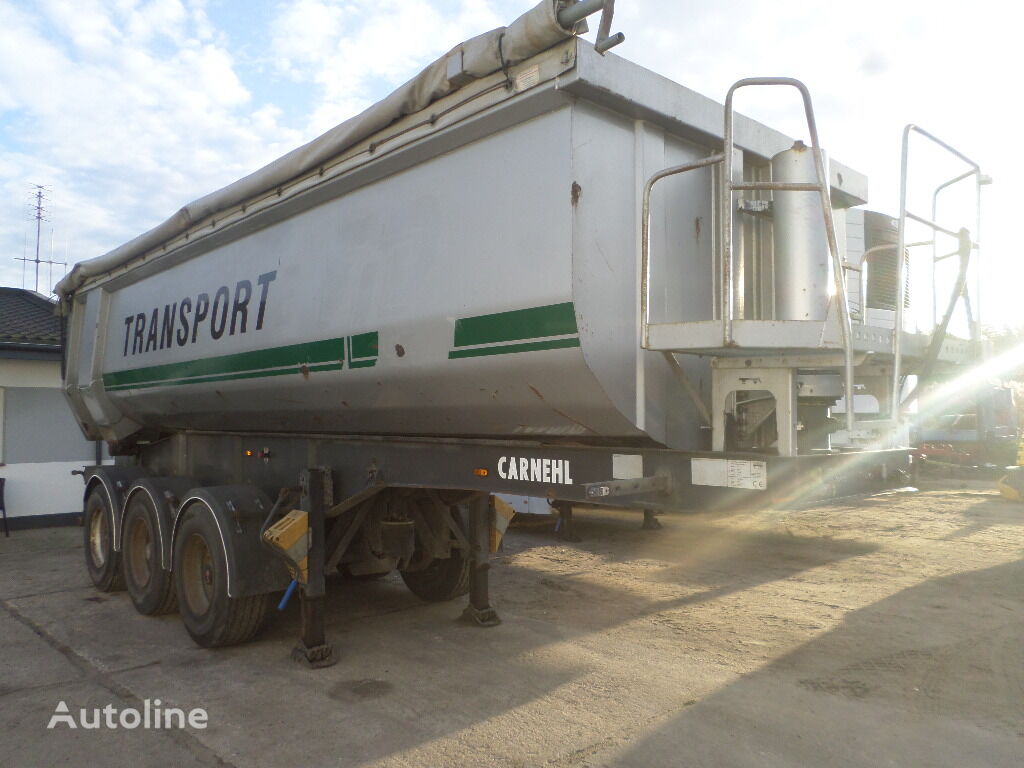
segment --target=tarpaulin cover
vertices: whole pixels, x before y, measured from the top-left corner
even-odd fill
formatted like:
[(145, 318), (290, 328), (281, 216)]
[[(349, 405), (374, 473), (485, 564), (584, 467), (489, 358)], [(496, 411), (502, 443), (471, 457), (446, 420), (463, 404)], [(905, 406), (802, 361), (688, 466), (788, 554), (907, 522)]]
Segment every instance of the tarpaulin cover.
[[(401, 118), (424, 108), (459, 88), (448, 80), (447, 59), (462, 49), (462, 76), (479, 79), (538, 54), (576, 33), (577, 29), (566, 29), (557, 21), (557, 11), (564, 4), (558, 0), (544, 0), (506, 27), (495, 29), (461, 43), (381, 101), (315, 139), (240, 180), (188, 204), (163, 223), (102, 256), (77, 264), (57, 285), (56, 292), (63, 300), (88, 280), (111, 271), (178, 236), (202, 220), (276, 188), (315, 169)], [(460, 78), (460, 86), (468, 81)]]

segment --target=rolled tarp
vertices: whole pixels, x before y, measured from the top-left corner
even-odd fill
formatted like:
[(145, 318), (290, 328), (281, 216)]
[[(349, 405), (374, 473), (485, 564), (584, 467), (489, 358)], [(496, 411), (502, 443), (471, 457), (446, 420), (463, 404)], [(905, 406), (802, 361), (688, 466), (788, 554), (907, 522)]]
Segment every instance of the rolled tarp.
[[(565, 28), (557, 19), (558, 10), (566, 4), (561, 0), (544, 0), (506, 27), (497, 28), (461, 43), (382, 100), (322, 135), (245, 177), (186, 205), (161, 224), (104, 255), (77, 264), (56, 286), (56, 292), (62, 302), (88, 280), (111, 271), (175, 238), (203, 219), (236, 206), (249, 199), (260, 196), (312, 171), (401, 118), (421, 110), (474, 79), (479, 79), (529, 58), (584, 30), (580, 24)], [(462, 71), (457, 85), (449, 81), (447, 61), (462, 49)]]

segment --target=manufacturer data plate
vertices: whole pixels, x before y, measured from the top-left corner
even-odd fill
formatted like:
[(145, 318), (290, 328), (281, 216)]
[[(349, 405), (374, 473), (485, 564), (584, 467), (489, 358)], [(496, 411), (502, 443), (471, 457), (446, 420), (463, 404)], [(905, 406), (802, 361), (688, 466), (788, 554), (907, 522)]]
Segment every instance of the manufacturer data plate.
[(767, 469), (766, 462), (761, 461), (722, 459), (696, 458), (691, 460), (691, 482), (695, 485), (713, 486), (762, 490), (767, 489)]
[(613, 454), (612, 459), (612, 479), (635, 479), (643, 477), (643, 459), (642, 455)]
[(539, 66), (535, 65), (517, 74), (514, 80), (515, 91), (520, 92), (536, 86), (540, 80)]

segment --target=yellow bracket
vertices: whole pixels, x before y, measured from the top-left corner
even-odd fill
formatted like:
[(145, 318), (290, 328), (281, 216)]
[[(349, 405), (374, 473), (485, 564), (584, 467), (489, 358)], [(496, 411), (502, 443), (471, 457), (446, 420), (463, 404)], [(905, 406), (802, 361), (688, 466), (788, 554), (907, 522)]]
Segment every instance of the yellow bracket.
[(308, 555), (310, 544), (310, 535), (307, 512), (301, 510), (292, 510), (273, 525), (265, 532), (263, 537), (265, 542), (275, 549), (286, 555), (290, 562), (298, 564), (301, 573), (296, 574), (293, 567), (289, 567), (293, 577), (303, 584), (308, 583)]

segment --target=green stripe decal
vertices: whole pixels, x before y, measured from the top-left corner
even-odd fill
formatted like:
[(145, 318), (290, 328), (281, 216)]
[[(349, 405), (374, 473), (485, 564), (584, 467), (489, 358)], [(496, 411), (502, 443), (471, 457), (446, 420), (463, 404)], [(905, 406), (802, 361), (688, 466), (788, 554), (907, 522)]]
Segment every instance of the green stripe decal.
[(359, 334), (350, 337), (350, 359), (355, 360), (366, 358), (376, 358), (378, 355), (378, 335), (376, 331), (369, 333)]
[(459, 319), (455, 321), (453, 347), (447, 357), (454, 359), (576, 347), (581, 346), (573, 302), (556, 304)]
[[(185, 379), (173, 379), (142, 383), (106, 387), (107, 391), (120, 391), (130, 389), (137, 389), (170, 386), (179, 386), (188, 384), (209, 383), (286, 375), (293, 375), (301, 372), (300, 367), (289, 367), (284, 368), (198, 377)], [(343, 364), (339, 363), (320, 365), (312, 365), (307, 367), (307, 372), (342, 370)]]
[(455, 322), (454, 348), (574, 334), (578, 332), (573, 302), (557, 304), (460, 319)]
[(578, 338), (565, 338), (546, 341), (529, 342), (504, 345), (454, 350), (449, 353), (449, 359), (496, 355), (530, 351), (579, 347), (580, 343)]
[[(292, 374), (343, 370), (345, 358), (346, 337), (338, 338), (166, 364), (151, 366), (103, 374), (103, 382), (108, 391), (194, 384), (268, 377)], [(362, 359), (350, 361), (350, 368), (375, 366), (378, 335), (373, 332), (350, 337), (352, 348), (358, 350)]]

